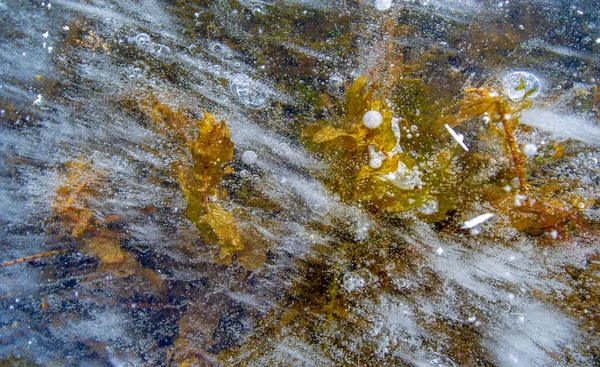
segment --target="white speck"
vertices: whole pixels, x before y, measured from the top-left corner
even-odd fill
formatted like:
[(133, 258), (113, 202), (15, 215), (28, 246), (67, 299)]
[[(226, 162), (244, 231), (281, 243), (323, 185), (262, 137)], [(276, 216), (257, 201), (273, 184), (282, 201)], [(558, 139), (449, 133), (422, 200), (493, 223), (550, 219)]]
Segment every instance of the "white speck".
[(517, 194), (516, 196), (515, 194), (514, 206), (518, 206), (517, 207), (521, 206), (523, 201), (527, 200), (527, 196)]
[(252, 165), (256, 163), (257, 161), (257, 155), (254, 151), (250, 150), (246, 151), (242, 154), (242, 160), (245, 164), (250, 165)]
[(36, 105), (37, 105), (42, 102), (42, 96), (43, 95), (39, 94), (38, 93), (37, 98), (38, 99), (34, 100), (33, 104)]
[(374, 6), (377, 11), (384, 12), (390, 9), (392, 5), (392, 0), (375, 0), (374, 5)]
[(373, 110), (366, 112), (362, 117), (362, 119), (364, 126), (370, 129), (374, 129), (380, 126), (382, 122), (382, 116), (380, 112)]
[(444, 250), (443, 248), (439, 247), (436, 251), (437, 255), (442, 255), (444, 251)]
[(41, 35), (45, 38), (48, 38), (49, 37), (49, 33), (47, 30), (46, 32)]
[(468, 321), (468, 322), (472, 323), (476, 321), (476, 317), (474, 316), (472, 316), (467, 319)]
[(553, 239), (557, 239), (558, 237), (558, 231), (555, 229), (554, 229), (549, 232), (548, 233), (549, 236)]
[(61, 29), (64, 31), (66, 31), (70, 30), (69, 26), (65, 26), (67, 25), (63, 26)]
[(510, 192), (512, 189), (513, 188), (509, 185), (505, 185), (503, 188), (504, 191), (506, 192)]
[(533, 144), (526, 144), (523, 148), (522, 153), (527, 157), (531, 157), (537, 154), (537, 147)]
[(486, 112), (482, 118), (482, 122), (487, 125), (488, 124), (492, 121), (491, 120), (487, 112)]
[(469, 148), (463, 143), (464, 137), (462, 134), (458, 134), (447, 124), (445, 124), (445, 127), (450, 134), (453, 138), (465, 151), (469, 151)]
[(494, 216), (494, 214), (490, 213), (486, 213), (465, 221), (462, 227), (460, 228), (465, 229), (469, 229), (474, 227), (486, 221)]

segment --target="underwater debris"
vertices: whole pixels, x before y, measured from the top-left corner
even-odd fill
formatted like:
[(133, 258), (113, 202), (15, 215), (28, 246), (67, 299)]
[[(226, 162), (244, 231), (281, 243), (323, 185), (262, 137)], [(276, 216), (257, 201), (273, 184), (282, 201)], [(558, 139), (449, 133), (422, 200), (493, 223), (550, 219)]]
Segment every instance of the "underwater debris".
[(468, 152), (470, 150), (469, 149), (464, 143), (464, 135), (460, 134), (457, 134), (448, 124), (444, 124), (445, 127), (452, 137), (464, 150)]
[(465, 221), (461, 227), (463, 229), (470, 229), (475, 227), (485, 222), (494, 216), (495, 215), (491, 213), (487, 213), (475, 217)]

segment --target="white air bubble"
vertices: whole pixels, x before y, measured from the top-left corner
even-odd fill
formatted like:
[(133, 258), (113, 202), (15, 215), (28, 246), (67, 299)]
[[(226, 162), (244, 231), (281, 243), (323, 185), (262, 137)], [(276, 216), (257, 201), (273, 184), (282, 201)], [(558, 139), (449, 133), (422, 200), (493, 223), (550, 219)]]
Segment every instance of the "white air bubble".
[(257, 161), (257, 155), (254, 151), (250, 150), (246, 151), (242, 154), (242, 160), (245, 164), (250, 165), (254, 165)]
[(367, 112), (362, 116), (362, 120), (365, 127), (372, 129), (378, 128), (381, 124), (383, 119), (381, 113), (377, 111), (373, 110)]
[(537, 154), (537, 146), (536, 146), (533, 144), (526, 144), (523, 148), (522, 150), (523, 154), (527, 157), (532, 157)]
[(392, 4), (392, 0), (375, 0), (374, 2), (374, 6), (377, 11), (383, 12), (387, 11), (391, 8)]

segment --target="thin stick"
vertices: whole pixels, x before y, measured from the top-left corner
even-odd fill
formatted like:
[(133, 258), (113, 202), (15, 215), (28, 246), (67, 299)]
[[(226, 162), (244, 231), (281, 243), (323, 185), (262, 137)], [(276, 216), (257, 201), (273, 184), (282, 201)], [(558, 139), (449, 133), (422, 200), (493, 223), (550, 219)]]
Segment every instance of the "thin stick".
[(511, 126), (508, 120), (503, 120), (502, 122), (506, 134), (507, 140), (518, 175), (520, 187), (522, 190), (526, 190), (527, 186), (523, 164), (520, 152), (517, 146), (516, 140)]
[(11, 266), (18, 263), (29, 261), (46, 257), (48, 257), (60, 254), (65, 253), (68, 251), (66, 250), (53, 250), (46, 252), (37, 254), (19, 258), (14, 260), (9, 261), (4, 263), (0, 263), (0, 268)]

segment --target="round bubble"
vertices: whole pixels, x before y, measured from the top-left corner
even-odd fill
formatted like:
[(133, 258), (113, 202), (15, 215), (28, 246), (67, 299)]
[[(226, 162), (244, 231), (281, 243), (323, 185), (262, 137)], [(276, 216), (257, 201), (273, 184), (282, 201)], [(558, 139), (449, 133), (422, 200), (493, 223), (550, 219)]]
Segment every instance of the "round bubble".
[(345, 273), (343, 277), (343, 286), (346, 291), (351, 292), (356, 289), (363, 287), (371, 282), (372, 276), (370, 272), (366, 269), (358, 269), (358, 270)]
[(262, 15), (266, 13), (266, 11), (263, 5), (261, 4), (256, 4), (251, 7), (251, 12), (253, 16), (258, 16)]
[(232, 94), (246, 106), (253, 109), (259, 109), (264, 107), (267, 103), (268, 95), (265, 89), (245, 74), (237, 74), (232, 79), (229, 85), (229, 88)]
[(171, 53), (170, 48), (164, 45), (160, 44), (154, 44), (149, 46), (148, 50), (152, 55), (156, 57), (167, 56)]
[(151, 43), (151, 39), (149, 35), (145, 33), (141, 33), (135, 37), (135, 43), (139, 46), (145, 46)]
[(534, 75), (530, 73), (522, 71), (517, 71), (505, 75), (502, 79), (502, 86), (506, 95), (513, 100), (520, 100), (527, 96), (528, 100), (535, 98), (539, 95), (541, 86), (539, 79)]
[(383, 162), (382, 161), (381, 159), (376, 157), (370, 160), (369, 164), (372, 169), (377, 169), (381, 167)]
[(538, 150), (537, 146), (533, 144), (527, 144), (523, 147), (522, 151), (525, 156), (530, 158), (536, 155)]
[(374, 129), (380, 126), (382, 122), (382, 116), (380, 112), (373, 110), (366, 112), (362, 117), (362, 119), (364, 126), (370, 129)]
[(436, 213), (438, 210), (438, 203), (435, 199), (431, 198), (428, 198), (418, 209), (422, 214), (426, 215), (430, 215)]
[(387, 11), (391, 8), (392, 4), (392, 0), (375, 0), (374, 2), (374, 6), (377, 11), (383, 12)]
[(246, 151), (242, 154), (242, 160), (245, 164), (250, 165), (252, 165), (256, 163), (257, 161), (257, 155), (254, 151), (250, 150)]

